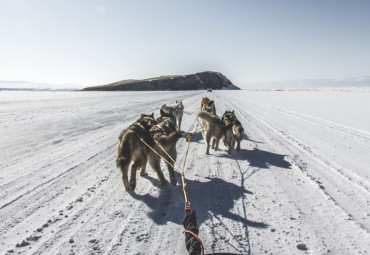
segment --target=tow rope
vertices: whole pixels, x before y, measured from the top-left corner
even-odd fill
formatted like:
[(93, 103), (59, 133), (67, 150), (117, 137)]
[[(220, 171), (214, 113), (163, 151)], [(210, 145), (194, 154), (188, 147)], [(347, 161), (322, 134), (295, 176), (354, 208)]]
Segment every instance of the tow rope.
[[(198, 125), (201, 125), (201, 129), (209, 125), (202, 126), (199, 121), (196, 117), (197, 123), (194, 132), (191, 134), (186, 136), (186, 140), (188, 143), (187, 149), (184, 158), (183, 164), (181, 168), (181, 176), (183, 189), (185, 204), (185, 208), (184, 210), (187, 215), (190, 215), (193, 211), (192, 207), (190, 205), (188, 194), (187, 186), (186, 184), (184, 171), (188, 154), (192, 138), (198, 130)], [(140, 139), (143, 143), (161, 158), (175, 170), (175, 164), (178, 164), (157, 141), (156, 143), (161, 150), (165, 152), (165, 153), (169, 158), (169, 159), (173, 161), (173, 164), (171, 163), (164, 157), (152, 147), (143, 140), (145, 139)], [(199, 243), (201, 247), (201, 254), (204, 255), (204, 247), (202, 242), (198, 236), (194, 232), (187, 230), (185, 230), (181, 233), (188, 234), (189, 234), (195, 237)], [(213, 123), (208, 124), (212, 126)]]
[(191, 112), (179, 109), (174, 109), (179, 112), (183, 112), (189, 115), (190, 115), (194, 114), (200, 110), (200, 108), (195, 109), (193, 112)]

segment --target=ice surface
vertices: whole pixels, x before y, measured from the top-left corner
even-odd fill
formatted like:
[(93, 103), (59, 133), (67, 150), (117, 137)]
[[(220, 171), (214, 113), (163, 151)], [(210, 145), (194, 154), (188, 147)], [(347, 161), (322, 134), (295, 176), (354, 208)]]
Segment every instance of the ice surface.
[[(197, 214), (201, 238), (205, 246), (206, 253), (223, 252), (246, 254), (300, 254), (303, 248), (312, 254), (365, 254), (370, 251), (370, 159), (370, 91), (366, 89), (335, 90), (317, 89), (308, 91), (214, 91), (210, 93), (197, 91), (179, 92), (44, 92), (0, 91), (0, 253), (43, 254), (97, 254), (186, 254), (182, 229), (184, 202), (181, 185), (174, 187), (170, 185), (161, 186), (154, 172), (148, 167), (149, 177), (137, 177), (137, 186), (134, 192), (125, 191), (115, 161), (119, 133), (138, 118), (140, 114), (154, 112), (157, 117), (161, 104), (174, 104), (176, 100), (182, 100), (186, 111), (190, 113), (198, 109), (202, 97), (208, 96), (215, 100), (217, 111), (220, 115), (226, 110), (234, 110), (246, 131), (240, 153), (229, 156), (221, 141), (219, 151), (211, 150), (211, 155), (205, 155), (205, 145), (200, 132), (194, 136), (185, 168), (190, 201)], [(192, 132), (196, 126), (195, 114), (185, 114), (182, 126), (186, 132)], [(187, 145), (184, 138), (177, 143), (178, 162), (182, 163)], [(162, 162), (162, 169), (168, 181), (168, 172)], [(179, 181), (181, 174), (175, 173)]]

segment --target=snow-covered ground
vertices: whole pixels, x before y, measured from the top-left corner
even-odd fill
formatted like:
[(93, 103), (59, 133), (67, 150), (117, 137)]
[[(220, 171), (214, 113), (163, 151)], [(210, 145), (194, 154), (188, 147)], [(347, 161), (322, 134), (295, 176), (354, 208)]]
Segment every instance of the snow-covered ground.
[[(202, 97), (207, 96), (215, 100), (218, 115), (233, 109), (246, 130), (240, 154), (226, 155), (226, 148), (220, 143), (221, 150), (206, 156), (204, 141), (199, 133), (193, 137), (185, 169), (190, 202), (196, 211), (200, 231), (199, 235), (205, 246), (206, 253), (229, 252), (244, 254), (368, 254), (370, 250), (370, 89), (332, 90), (331, 89), (305, 91), (216, 91), (209, 93), (196, 91), (182, 92), (32, 92), (0, 91), (0, 253), (45, 254), (186, 254), (182, 223), (184, 216), (184, 200), (181, 186), (161, 185), (149, 167), (147, 177), (139, 177), (135, 192), (126, 192), (121, 181), (121, 175), (115, 164), (116, 150), (120, 131), (136, 120), (140, 113), (157, 113), (163, 103), (172, 104), (182, 99), (187, 112), (193, 112), (198, 108)], [(192, 132), (196, 125), (195, 116), (185, 114), (182, 127), (186, 132)], [(187, 144), (184, 138), (177, 143), (179, 163), (183, 161)], [(163, 163), (162, 168), (168, 180), (168, 173)], [(307, 251), (298, 250), (305, 246)]]

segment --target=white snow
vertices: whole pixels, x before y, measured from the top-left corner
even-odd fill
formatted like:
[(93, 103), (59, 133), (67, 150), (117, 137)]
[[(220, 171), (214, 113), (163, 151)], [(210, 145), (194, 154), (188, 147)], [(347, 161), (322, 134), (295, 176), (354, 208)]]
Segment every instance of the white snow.
[[(47, 254), (187, 254), (183, 237), (184, 200), (181, 186), (162, 186), (148, 165), (148, 177), (137, 176), (137, 186), (134, 192), (125, 192), (115, 161), (119, 132), (138, 118), (141, 113), (158, 113), (162, 104), (174, 104), (176, 100), (183, 100), (186, 112), (193, 112), (199, 107), (201, 98), (207, 96), (215, 100), (217, 112), (220, 116), (226, 109), (235, 111), (245, 130), (240, 154), (226, 155), (226, 148), (220, 143), (221, 150), (206, 156), (204, 142), (200, 133), (194, 135), (185, 169), (190, 202), (196, 211), (200, 232), (199, 236), (205, 245), (206, 253), (227, 252), (246, 254), (304, 254), (296, 245), (306, 245), (309, 254), (367, 254), (370, 249), (370, 89), (347, 90), (275, 91), (215, 91), (211, 93), (197, 91), (179, 92), (43, 92), (0, 91), (0, 253)], [(195, 116), (184, 114), (182, 128), (191, 133), (196, 127)], [(179, 163), (183, 162), (187, 144), (184, 138), (177, 145)], [(168, 180), (168, 172), (162, 162), (163, 172)]]

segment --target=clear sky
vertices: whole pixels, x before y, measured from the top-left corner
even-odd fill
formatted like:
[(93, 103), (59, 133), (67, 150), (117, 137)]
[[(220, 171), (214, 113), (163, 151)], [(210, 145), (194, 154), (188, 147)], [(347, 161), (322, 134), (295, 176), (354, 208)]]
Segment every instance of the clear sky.
[(279, 81), (314, 78), (333, 79), (370, 75), (370, 1), (363, 0), (349, 1), (332, 0), (302, 1), (224, 0), (226, 1), (178, 0), (125, 1), (95, 0), (0, 0), (0, 80), (23, 80), (54, 83), (58, 84), (69, 83), (84, 85), (93, 85), (104, 84), (126, 79), (137, 79), (174, 74), (188, 74), (203, 71), (217, 71), (222, 73), (235, 84), (241, 86), (250, 82)]

